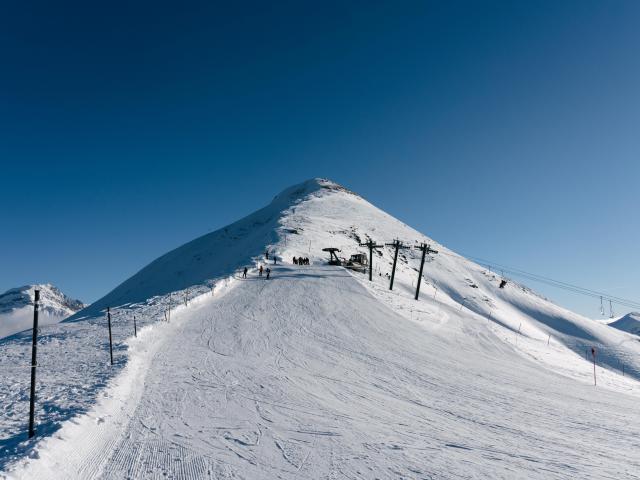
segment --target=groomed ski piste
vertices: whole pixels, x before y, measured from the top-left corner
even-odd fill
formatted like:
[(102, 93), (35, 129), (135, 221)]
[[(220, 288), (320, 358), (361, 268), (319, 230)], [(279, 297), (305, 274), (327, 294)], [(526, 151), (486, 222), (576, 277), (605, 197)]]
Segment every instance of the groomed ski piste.
[[(640, 337), (565, 310), (510, 279), (502, 290), (499, 276), (456, 254), (373, 206), (361, 197), (328, 180), (314, 179), (283, 191), (270, 205), (227, 227), (197, 239), (159, 258), (100, 300), (62, 323), (41, 328), (38, 356), (37, 437), (26, 438), (31, 331), (0, 340), (0, 478), (16, 479), (229, 478), (237, 479), (350, 478), (541, 478), (640, 479)], [(424, 241), (437, 251), (425, 265), (419, 301), (413, 299), (421, 252), (412, 248), (400, 252), (393, 291), (388, 289), (393, 251), (389, 246), (374, 254), (372, 283), (361, 273), (326, 264), (325, 247), (342, 248), (342, 255), (367, 251), (358, 245), (370, 239), (385, 244), (397, 238), (410, 245)], [(112, 310), (115, 364), (110, 366), (105, 307)], [(311, 266), (292, 265), (292, 257), (310, 257)], [(258, 265), (271, 268), (271, 279), (258, 276)], [(597, 351), (594, 383), (594, 365), (587, 353), (592, 346)], [(244, 265), (251, 267), (246, 280), (240, 274)], [(132, 336), (135, 315), (139, 334)]]

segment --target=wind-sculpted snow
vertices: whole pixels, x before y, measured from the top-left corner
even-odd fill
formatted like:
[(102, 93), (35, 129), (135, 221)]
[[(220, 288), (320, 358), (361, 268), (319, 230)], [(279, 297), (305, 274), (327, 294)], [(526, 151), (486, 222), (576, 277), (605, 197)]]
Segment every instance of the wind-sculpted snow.
[[(199, 238), (157, 259), (90, 307), (59, 325), (44, 327), (39, 355), (37, 419), (42, 440), (25, 442), (30, 345), (28, 333), (0, 341), (0, 432), (0, 466), (19, 478), (468, 478), (638, 478), (639, 457), (619, 453), (637, 451), (638, 416), (631, 413), (640, 393), (640, 343), (638, 337), (565, 310), (510, 279), (502, 290), (498, 275), (458, 255), (382, 211), (351, 191), (327, 180), (311, 180), (279, 193), (270, 205), (225, 228)], [(384, 244), (398, 238), (410, 246), (424, 241), (437, 250), (425, 264), (420, 301), (413, 300), (421, 253), (414, 249), (401, 250), (393, 291), (387, 290), (393, 250), (388, 246), (373, 255), (374, 280), (339, 267), (325, 267), (324, 247), (339, 247), (341, 257), (367, 250), (359, 244), (370, 239)], [(113, 310), (116, 366), (109, 366), (105, 307)], [(267, 264), (264, 252), (269, 251), (273, 279), (258, 278), (256, 268)], [(292, 257), (310, 257), (312, 266), (292, 266)], [(134, 313), (144, 333), (132, 340)], [(594, 384), (593, 346), (596, 350), (597, 388)], [(250, 267), (248, 280), (239, 275), (244, 265)]]

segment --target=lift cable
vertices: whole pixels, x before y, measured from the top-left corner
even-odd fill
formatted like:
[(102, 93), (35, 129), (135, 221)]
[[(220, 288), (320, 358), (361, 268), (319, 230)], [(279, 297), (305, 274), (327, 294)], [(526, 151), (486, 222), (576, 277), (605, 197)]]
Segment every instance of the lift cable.
[(557, 280), (544, 276), (525, 271), (521, 269), (504, 265), (481, 258), (473, 256), (463, 255), (466, 257), (487, 266), (501, 269), (510, 274), (521, 277), (541, 283), (575, 293), (580, 294), (594, 298), (603, 298), (619, 305), (627, 306), (631, 308), (636, 308), (640, 309), (640, 302), (625, 298), (610, 295), (606, 293), (571, 284), (563, 281)]

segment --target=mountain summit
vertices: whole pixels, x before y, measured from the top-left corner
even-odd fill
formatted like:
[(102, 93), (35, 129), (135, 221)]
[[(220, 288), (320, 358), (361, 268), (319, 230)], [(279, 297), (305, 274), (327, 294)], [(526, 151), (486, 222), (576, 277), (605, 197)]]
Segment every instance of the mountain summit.
[[(275, 249), (280, 255), (284, 254), (286, 241), (293, 235), (307, 236), (304, 232), (306, 221), (295, 214), (296, 210), (316, 201), (324, 202), (331, 199), (339, 199), (354, 204), (362, 203), (374, 208), (353, 192), (328, 179), (314, 178), (287, 188), (275, 196), (269, 205), (223, 228), (200, 237), (171, 251), (155, 260), (104, 297), (93, 304), (77, 318), (97, 314), (109, 306), (117, 306), (143, 302), (155, 296), (167, 294), (174, 291), (205, 286), (213, 279), (223, 275), (229, 275), (269, 248)], [(314, 251), (307, 254), (319, 259), (324, 254), (321, 250)], [(346, 221), (349, 215), (359, 213), (344, 211)]]
[[(245, 266), (266, 264), (265, 251), (276, 257), (289, 265), (294, 257), (309, 257), (312, 264), (325, 264), (329, 255), (322, 248), (338, 248), (342, 257), (358, 253), (369, 255), (368, 249), (360, 245), (370, 239), (383, 246), (398, 238), (409, 248), (399, 251), (394, 288), (411, 296), (415, 288), (420, 262), (421, 253), (413, 247), (425, 242), (440, 253), (427, 256), (422, 281), (422, 295), (458, 305), (519, 335), (542, 341), (554, 339), (580, 355), (592, 344), (601, 345), (599, 362), (618, 366), (624, 347), (617, 349), (605, 347), (613, 342), (622, 342), (618, 332), (554, 304), (528, 288), (508, 279), (506, 288), (499, 288), (502, 278), (483, 267), (459, 255), (376, 207), (356, 193), (329, 179), (315, 178), (287, 188), (275, 196), (269, 205), (223, 228), (200, 237), (161, 256), (85, 310), (75, 315), (72, 320), (98, 315), (108, 307), (139, 305), (175, 292), (182, 292), (176, 298), (208, 291), (216, 278), (231, 276)], [(395, 253), (393, 247), (387, 245), (373, 252), (373, 268), (378, 281), (387, 283)], [(629, 364), (627, 374), (640, 375), (640, 370)]]

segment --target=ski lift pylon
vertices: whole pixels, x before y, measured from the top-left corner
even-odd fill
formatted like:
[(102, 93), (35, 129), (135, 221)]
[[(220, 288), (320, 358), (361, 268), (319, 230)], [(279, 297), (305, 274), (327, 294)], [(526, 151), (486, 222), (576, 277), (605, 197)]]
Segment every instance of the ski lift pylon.
[(340, 252), (341, 250), (337, 248), (333, 247), (326, 247), (328, 248), (323, 248), (322, 251), (328, 252), (330, 256), (328, 264), (331, 265), (341, 266), (342, 264), (342, 260), (337, 256), (336, 252)]

